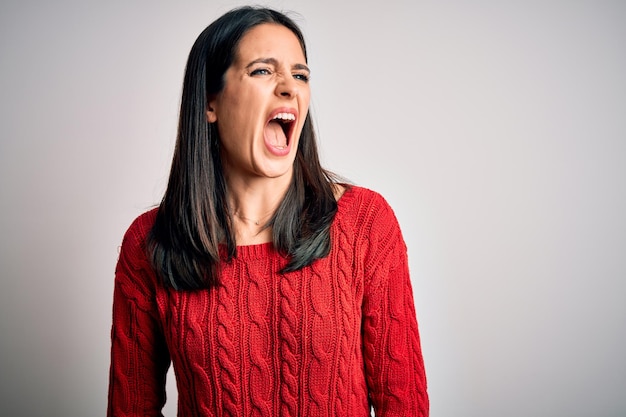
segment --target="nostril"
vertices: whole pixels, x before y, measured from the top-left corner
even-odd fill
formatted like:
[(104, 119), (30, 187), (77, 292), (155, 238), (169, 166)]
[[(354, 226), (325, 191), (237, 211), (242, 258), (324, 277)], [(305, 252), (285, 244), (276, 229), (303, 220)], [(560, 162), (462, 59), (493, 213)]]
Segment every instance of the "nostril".
[(287, 82), (282, 82), (277, 85), (277, 87), (276, 92), (278, 96), (290, 98), (296, 96), (297, 94), (297, 88), (293, 83)]

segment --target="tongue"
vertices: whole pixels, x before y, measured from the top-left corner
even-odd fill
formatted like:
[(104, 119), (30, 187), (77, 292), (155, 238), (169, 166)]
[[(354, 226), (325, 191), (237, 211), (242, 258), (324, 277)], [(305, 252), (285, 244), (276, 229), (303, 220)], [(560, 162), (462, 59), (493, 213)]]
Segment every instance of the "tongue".
[(265, 128), (265, 135), (266, 139), (270, 145), (277, 147), (287, 147), (287, 139), (280, 123), (275, 121), (270, 121)]

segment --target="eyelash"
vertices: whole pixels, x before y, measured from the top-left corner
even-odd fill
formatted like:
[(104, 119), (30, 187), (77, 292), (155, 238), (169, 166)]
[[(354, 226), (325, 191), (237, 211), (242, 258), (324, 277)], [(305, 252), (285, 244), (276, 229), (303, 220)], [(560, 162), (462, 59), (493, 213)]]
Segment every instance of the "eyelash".
[(297, 73), (293, 75), (294, 77), (295, 78), (305, 82), (309, 82), (310, 78), (311, 77), (307, 74), (303, 73)]
[[(267, 75), (271, 74), (271, 71), (269, 69), (265, 68), (261, 68), (253, 70), (249, 73), (250, 76), (261, 75)], [(263, 72), (265, 73), (262, 73)]]
[[(259, 69), (252, 70), (249, 74), (250, 76), (265, 75), (271, 75), (271, 70), (267, 68), (257, 68)], [(304, 73), (296, 73), (292, 75), (296, 79), (308, 83), (310, 79), (310, 76)]]

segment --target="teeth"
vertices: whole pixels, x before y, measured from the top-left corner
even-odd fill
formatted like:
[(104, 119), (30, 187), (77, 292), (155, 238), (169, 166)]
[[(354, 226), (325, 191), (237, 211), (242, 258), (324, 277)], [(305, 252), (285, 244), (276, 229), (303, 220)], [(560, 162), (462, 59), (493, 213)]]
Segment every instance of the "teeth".
[(279, 113), (272, 119), (275, 120), (279, 119), (281, 120), (285, 120), (294, 121), (295, 119), (295, 115), (290, 113)]

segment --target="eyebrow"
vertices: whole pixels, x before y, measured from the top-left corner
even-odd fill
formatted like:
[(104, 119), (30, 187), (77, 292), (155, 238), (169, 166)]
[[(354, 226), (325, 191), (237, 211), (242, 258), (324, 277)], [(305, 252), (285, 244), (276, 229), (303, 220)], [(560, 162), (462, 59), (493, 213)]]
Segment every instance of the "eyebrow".
[[(260, 63), (273, 65), (274, 66), (278, 66), (278, 61), (274, 58), (259, 58), (250, 62), (245, 68), (248, 69), (256, 64)], [(310, 73), (311, 71), (308, 66), (304, 64), (299, 63), (293, 65), (291, 69), (304, 70)]]

